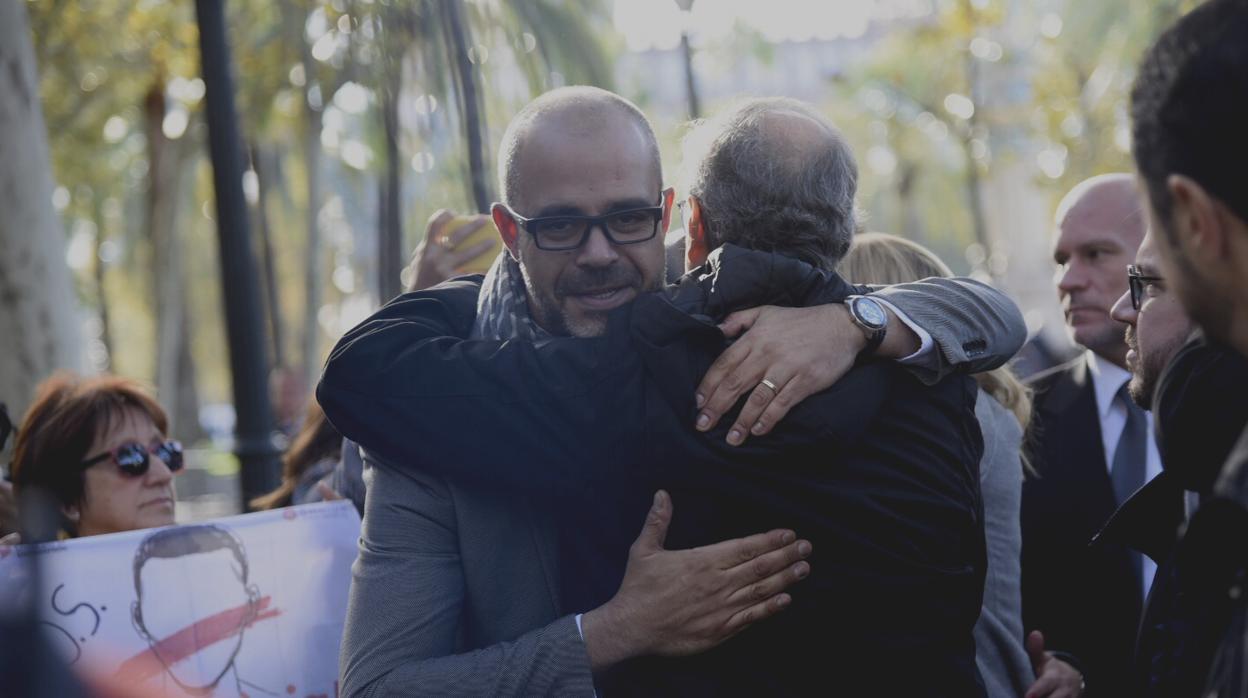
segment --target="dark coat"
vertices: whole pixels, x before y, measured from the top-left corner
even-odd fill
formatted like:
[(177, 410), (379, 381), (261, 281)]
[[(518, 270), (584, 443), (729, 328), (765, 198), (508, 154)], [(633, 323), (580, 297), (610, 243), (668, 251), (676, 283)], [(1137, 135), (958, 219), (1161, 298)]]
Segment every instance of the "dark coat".
[(1036, 394), (1028, 447), (1035, 473), (1024, 482), (1022, 502), (1022, 590), (1024, 631), (1042, 630), (1047, 648), (1073, 654), (1084, 674), (1090, 696), (1127, 696), (1131, 659), (1142, 606), (1142, 591), (1134, 572), (1128, 550), (1123, 545), (1106, 544), (1093, 547), (1089, 544), (1117, 508), (1106, 463), (1095, 394), (1086, 359), (1082, 357), (1038, 375), (1029, 382)]
[[(1150, 698), (1216, 695), (1243, 696), (1222, 682), (1237, 671), (1226, 664), (1216, 672), (1214, 693), (1203, 691), (1216, 657), (1216, 648), (1237, 608), (1229, 590), (1242, 582), (1248, 559), (1243, 543), (1248, 533), (1248, 514), (1228, 499), (1210, 499), (1215, 481), (1248, 420), (1248, 401), (1223, 399), (1227, 395), (1242, 395), (1248, 387), (1248, 359), (1197, 337), (1175, 353), (1159, 381), (1153, 401), (1158, 444), (1165, 470), (1121, 507), (1101, 537), (1112, 536), (1153, 557), (1159, 564), (1141, 624), (1135, 659), (1135, 674), (1138, 684), (1132, 694)], [(1205, 502), (1187, 527), (1174, 507), (1175, 493), (1194, 492)], [(1240, 647), (1227, 654), (1240, 657), (1241, 672), (1243, 655)]]
[[(655, 488), (671, 490), (675, 507), (668, 548), (691, 547), (780, 527), (791, 527), (814, 544), (813, 574), (793, 589), (793, 607), (709, 653), (679, 660), (640, 659), (606, 677), (607, 694), (788, 695), (842, 689), (845, 695), (982, 696), (971, 632), (980, 609), (985, 559), (978, 468), (983, 443), (974, 414), (975, 385), (960, 375), (927, 387), (897, 365), (882, 363), (859, 366), (832, 388), (798, 405), (773, 433), (734, 449), (723, 441), (731, 416), (709, 434), (693, 431), (693, 389), (726, 342), (712, 321), (738, 308), (764, 304), (803, 305), (836, 301), (859, 289), (787, 258), (727, 248), (668, 295), (647, 295), (612, 313), (606, 337), (556, 340), (540, 347), (514, 342), (463, 342), (476, 298), (470, 281), (402, 297), (339, 342), (318, 392), (329, 419), (347, 436), (397, 462), (484, 487), (517, 490), (544, 498), (561, 523), (564, 600), (572, 610), (585, 610), (606, 601), (619, 586), (629, 545), (638, 532)], [(411, 414), (411, 422), (389, 423), (378, 414)], [(360, 382), (360, 375), (387, 376), (383, 383)]]

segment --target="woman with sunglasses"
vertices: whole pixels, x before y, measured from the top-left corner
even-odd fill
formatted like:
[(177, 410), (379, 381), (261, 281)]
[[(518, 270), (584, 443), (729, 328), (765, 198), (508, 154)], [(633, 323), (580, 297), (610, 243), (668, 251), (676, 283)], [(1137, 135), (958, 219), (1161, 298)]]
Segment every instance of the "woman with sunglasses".
[(167, 418), (161, 406), (134, 381), (112, 376), (82, 378), (60, 373), (42, 384), (17, 433), (11, 475), (18, 497), (28, 488), (42, 490), (46, 499), (60, 506), (63, 534), (71, 538), (174, 524), (175, 503), (173, 474), (182, 468), (182, 445), (167, 438)]

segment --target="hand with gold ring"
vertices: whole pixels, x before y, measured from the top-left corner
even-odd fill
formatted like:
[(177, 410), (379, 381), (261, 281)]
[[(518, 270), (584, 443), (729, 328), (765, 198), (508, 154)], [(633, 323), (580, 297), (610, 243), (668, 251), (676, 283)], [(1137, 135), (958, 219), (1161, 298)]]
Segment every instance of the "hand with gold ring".
[(713, 429), (720, 418), (731, 410), (741, 396), (752, 390), (725, 438), (730, 445), (739, 446), (750, 436), (764, 436), (797, 404), (812, 394), (831, 386), (851, 368), (865, 341), (865, 336), (850, 320), (848, 312), (841, 303), (804, 308), (761, 307), (737, 312), (729, 316), (720, 326), (726, 337), (741, 336), (716, 359), (696, 390), (695, 402), (700, 410), (694, 426), (701, 431)]
[(405, 290), (410, 292), (434, 286), (456, 275), (456, 270), (480, 256), (494, 249), (495, 243), (486, 239), (462, 250), (455, 249), (461, 242), (486, 225), (490, 219), (488, 215), (479, 215), (470, 223), (463, 225), (447, 234), (443, 232), (456, 215), (444, 209), (436, 212), (429, 220), (424, 239), (416, 248), (405, 276), (411, 276)]

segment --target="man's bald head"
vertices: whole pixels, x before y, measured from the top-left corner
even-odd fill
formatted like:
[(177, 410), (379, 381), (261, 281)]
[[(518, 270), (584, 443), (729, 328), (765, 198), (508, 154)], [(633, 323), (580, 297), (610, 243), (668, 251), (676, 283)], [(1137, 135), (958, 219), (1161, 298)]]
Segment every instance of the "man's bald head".
[(1110, 173), (1090, 178), (1076, 185), (1059, 203), (1055, 217), (1059, 229), (1068, 223), (1085, 223), (1098, 225), (1104, 229), (1117, 231), (1127, 236), (1137, 238), (1134, 243), (1137, 247), (1145, 232), (1146, 222), (1143, 202), (1134, 176), (1126, 173)]
[(1056, 215), (1058, 233), (1054, 249), (1054, 259), (1059, 268), (1057, 286), (1068, 326), (1075, 342), (1118, 365), (1125, 366), (1124, 325), (1110, 318), (1110, 310), (1117, 299), (1127, 290), (1126, 267), (1133, 262), (1146, 230), (1143, 201), (1134, 178), (1129, 174), (1115, 173), (1095, 177), (1078, 184), (1060, 203)]
[(634, 139), (655, 179), (657, 192), (662, 180), (660, 155), (656, 137), (646, 117), (633, 103), (611, 92), (590, 86), (569, 86), (548, 91), (527, 104), (510, 122), (500, 145), (498, 160), (498, 177), (504, 203), (518, 211), (525, 207), (522, 190), (522, 156), (528, 147), (540, 148), (555, 140), (571, 140), (592, 141), (600, 139), (607, 134), (617, 138)]
[(849, 248), (856, 226), (854, 201), (858, 170), (851, 150), (840, 132), (810, 105), (785, 97), (749, 100), (695, 127), (686, 138), (684, 156), (689, 194), (699, 201), (711, 248), (730, 242), (746, 248), (773, 251), (793, 256), (825, 269), (832, 269)]

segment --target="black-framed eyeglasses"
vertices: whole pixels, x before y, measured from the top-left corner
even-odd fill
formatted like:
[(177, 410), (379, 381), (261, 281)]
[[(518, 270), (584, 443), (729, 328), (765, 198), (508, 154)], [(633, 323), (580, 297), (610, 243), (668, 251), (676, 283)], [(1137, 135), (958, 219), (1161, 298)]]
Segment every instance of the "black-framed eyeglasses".
[(532, 236), (539, 249), (550, 251), (564, 251), (576, 249), (584, 245), (594, 227), (601, 227), (608, 241), (616, 245), (638, 244), (652, 239), (657, 235), (664, 208), (661, 204), (656, 206), (635, 208), (610, 212), (600, 216), (563, 215), (526, 218), (507, 208), (509, 215)]
[(183, 465), (183, 448), (180, 442), (172, 439), (147, 445), (134, 442), (125, 443), (111, 450), (83, 461), (80, 465), (84, 470), (102, 461), (111, 458), (120, 470), (125, 474), (132, 477), (139, 477), (144, 475), (150, 467), (150, 454), (158, 455), (172, 473), (179, 471)]
[(1129, 265), (1127, 273), (1130, 293), (1133, 309), (1137, 311), (1139, 310), (1143, 302), (1145, 288), (1151, 283), (1159, 283), (1163, 281), (1162, 277), (1145, 275), (1139, 267), (1135, 265)]

